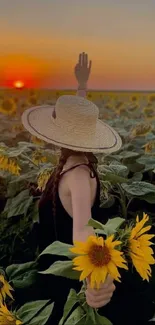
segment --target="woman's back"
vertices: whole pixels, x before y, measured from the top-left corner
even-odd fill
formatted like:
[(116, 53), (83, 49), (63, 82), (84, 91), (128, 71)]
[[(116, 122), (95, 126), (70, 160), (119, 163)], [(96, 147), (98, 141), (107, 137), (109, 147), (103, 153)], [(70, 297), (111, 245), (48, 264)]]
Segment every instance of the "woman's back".
[[(97, 172), (91, 163), (87, 162), (82, 163), (75, 161), (75, 163), (71, 166), (66, 165), (61, 173), (58, 186), (56, 190), (55, 200), (56, 212), (54, 216), (53, 211), (53, 202), (43, 193), (40, 200), (39, 205), (39, 226), (40, 230), (39, 243), (40, 250), (42, 250), (48, 245), (54, 241), (57, 240), (67, 243), (72, 244), (73, 221), (72, 212), (71, 195), (67, 186), (68, 176), (69, 173), (73, 173), (75, 169), (78, 170), (81, 168), (89, 170), (90, 176), (91, 198), (92, 205), (91, 206), (92, 218), (98, 219), (99, 215), (100, 197), (100, 184)], [(49, 183), (51, 186), (54, 181), (54, 173), (49, 180)]]
[[(60, 241), (64, 243), (72, 244), (73, 224), (73, 219), (66, 210), (63, 205), (67, 190), (64, 191), (64, 184), (66, 183), (65, 176), (70, 172), (81, 167), (89, 168), (90, 178), (92, 184), (92, 188), (94, 188), (94, 193), (91, 195), (95, 197), (91, 210), (93, 218), (98, 219), (99, 214), (100, 196), (100, 185), (98, 176), (96, 171), (92, 164), (88, 163), (78, 164), (66, 169), (61, 174), (61, 179), (64, 178), (64, 183), (60, 182), (62, 186), (57, 188), (55, 199), (56, 213), (54, 217), (53, 213), (52, 204), (54, 203), (43, 194), (40, 200), (39, 209), (39, 248), (40, 252), (53, 242), (56, 240)], [(41, 299), (49, 299), (49, 297), (55, 302), (55, 306), (50, 323), (52, 320), (52, 324), (57, 324), (63, 311), (63, 307), (67, 298), (70, 288), (73, 288), (79, 292), (81, 285), (78, 281), (68, 279), (61, 277), (57, 277), (50, 275), (39, 275), (40, 281), (40, 288), (39, 288)], [(51, 264), (58, 260), (63, 260), (63, 257), (54, 256), (48, 255), (42, 255), (39, 261), (39, 269), (44, 270), (48, 268)], [(52, 184), (54, 173), (49, 180), (49, 184)], [(70, 204), (70, 197), (67, 198), (69, 202), (68, 207)], [(63, 197), (62, 202), (60, 197)]]

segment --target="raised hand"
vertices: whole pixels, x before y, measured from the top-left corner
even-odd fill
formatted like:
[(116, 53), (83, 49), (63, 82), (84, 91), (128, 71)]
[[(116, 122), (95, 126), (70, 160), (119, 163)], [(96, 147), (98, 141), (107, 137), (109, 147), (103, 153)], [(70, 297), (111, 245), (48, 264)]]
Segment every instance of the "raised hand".
[(75, 67), (74, 71), (75, 73), (76, 78), (78, 82), (79, 88), (84, 89), (82, 88), (86, 88), (87, 82), (88, 81), (91, 70), (92, 63), (91, 59), (88, 63), (88, 55), (84, 52), (79, 54), (79, 60)]

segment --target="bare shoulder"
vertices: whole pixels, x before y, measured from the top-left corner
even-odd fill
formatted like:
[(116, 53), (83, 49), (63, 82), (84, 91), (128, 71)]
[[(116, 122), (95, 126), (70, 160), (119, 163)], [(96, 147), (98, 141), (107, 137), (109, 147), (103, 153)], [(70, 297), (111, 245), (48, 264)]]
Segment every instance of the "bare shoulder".
[(80, 165), (82, 166), (75, 167), (77, 168), (71, 170), (68, 174), (66, 180), (68, 189), (71, 194), (71, 195), (75, 194), (75, 196), (84, 195), (84, 196), (89, 193), (90, 193), (91, 188), (90, 177), (90, 171), (89, 167)]
[(71, 182), (77, 181), (78, 180), (82, 180), (84, 177), (85, 181), (86, 179), (90, 179), (90, 170), (89, 166), (83, 165), (81, 165), (74, 168), (67, 173), (68, 176), (68, 180)]

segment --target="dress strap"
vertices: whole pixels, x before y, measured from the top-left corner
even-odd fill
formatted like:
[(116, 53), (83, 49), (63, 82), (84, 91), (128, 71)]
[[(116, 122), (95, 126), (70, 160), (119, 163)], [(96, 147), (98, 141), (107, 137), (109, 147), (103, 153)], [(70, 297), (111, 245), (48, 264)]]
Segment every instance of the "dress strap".
[(66, 170), (61, 172), (60, 175), (62, 175), (71, 170), (77, 167), (82, 166), (88, 166), (90, 169), (90, 176), (91, 178), (95, 178), (96, 176), (95, 170), (94, 170), (93, 166), (89, 163), (82, 163), (75, 165), (70, 168)]

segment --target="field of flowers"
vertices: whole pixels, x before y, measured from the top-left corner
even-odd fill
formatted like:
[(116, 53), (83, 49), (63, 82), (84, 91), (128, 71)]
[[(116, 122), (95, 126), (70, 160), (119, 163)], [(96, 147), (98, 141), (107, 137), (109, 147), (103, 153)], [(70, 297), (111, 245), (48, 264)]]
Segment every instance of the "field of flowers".
[[(33, 282), (37, 271), (36, 264), (38, 253), (35, 237), (38, 220), (38, 201), (42, 191), (58, 160), (59, 150), (52, 145), (48, 144), (27, 133), (21, 124), (20, 118), (23, 111), (31, 106), (46, 104), (54, 104), (59, 96), (63, 94), (75, 94), (75, 91), (28, 90), (0, 90), (0, 97), (0, 265), (1, 269), (0, 282), (0, 291), (5, 278), (10, 281), (15, 291), (21, 288), (29, 288)], [(105, 215), (111, 218), (119, 217), (128, 220), (135, 219), (137, 214), (142, 217), (143, 212), (149, 215), (153, 231), (155, 224), (155, 93), (109, 92), (90, 91), (87, 95), (88, 99), (95, 102), (100, 110), (100, 117), (116, 129), (122, 137), (123, 145), (120, 151), (114, 154), (103, 156), (97, 155), (99, 163), (98, 168), (101, 184), (101, 207), (103, 211), (103, 224)], [(18, 316), (26, 324), (45, 324), (53, 308), (53, 304), (47, 305), (47, 301), (38, 301), (37, 305), (33, 303), (19, 309)], [(20, 324), (19, 320), (7, 311), (16, 325)], [(0, 316), (6, 312), (3, 305)], [(0, 324), (12, 325), (9, 321)], [(6, 281), (5, 288), (10, 284)], [(4, 292), (10, 292), (8, 288)]]

